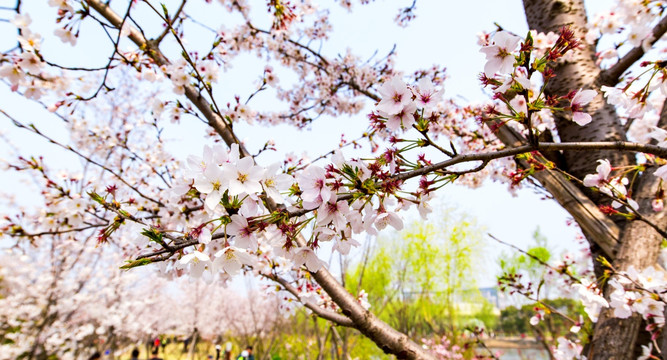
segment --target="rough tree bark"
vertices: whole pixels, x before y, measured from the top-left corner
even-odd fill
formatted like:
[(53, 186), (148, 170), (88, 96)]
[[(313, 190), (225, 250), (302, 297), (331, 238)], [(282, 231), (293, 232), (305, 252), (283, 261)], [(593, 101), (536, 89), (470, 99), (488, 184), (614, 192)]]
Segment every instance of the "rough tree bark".
[[(614, 107), (607, 104), (600, 93), (588, 106), (587, 110), (591, 115), (593, 120), (589, 125), (581, 127), (564, 114), (557, 114), (556, 121), (559, 136), (563, 142), (578, 141), (611, 141), (626, 140), (625, 131), (615, 111)], [(586, 34), (586, 25), (587, 21), (583, 0), (524, 0), (524, 6), (529, 28), (542, 32), (552, 31), (557, 33), (562, 27), (569, 26), (580, 39)], [(595, 64), (595, 48), (582, 44), (580, 50), (573, 53), (573, 58), (569, 61), (563, 61), (554, 69), (557, 76), (548, 83), (546, 93), (563, 95), (573, 90), (584, 89), (594, 89), (599, 91), (598, 79), (602, 70)], [(577, 153), (564, 153), (566, 167), (569, 172), (579, 178), (594, 172), (598, 159), (609, 159), (612, 164), (626, 164), (630, 162), (630, 157), (625, 153), (610, 151), (594, 151), (583, 154)]]
[[(637, 338), (642, 329), (641, 317), (637, 316), (626, 319), (616, 319), (603, 312), (599, 320), (587, 355), (589, 359), (631, 359), (638, 348)], [(581, 39), (586, 31), (586, 15), (583, 0), (523, 0), (524, 8), (529, 27), (541, 32), (557, 31), (564, 26), (570, 26)], [(613, 107), (607, 104), (599, 94), (587, 109), (594, 119), (589, 125), (582, 127), (574, 123), (563, 114), (557, 114), (556, 124), (561, 141), (613, 141), (626, 139), (622, 124)], [(634, 221), (627, 223), (619, 223), (621, 232), (616, 257), (611, 259), (618, 270), (624, 270), (632, 266), (640, 269), (656, 263), (662, 237), (653, 229), (644, 222)], [(593, 47), (584, 45), (570, 61), (560, 63), (555, 69), (556, 78), (547, 85), (546, 93), (563, 95), (572, 90), (585, 89), (593, 89), (599, 91), (602, 84), (612, 85), (607, 78), (603, 81), (604, 74), (595, 63)], [(632, 163), (633, 159), (626, 154), (603, 151), (592, 151), (584, 154), (564, 153), (566, 171), (580, 178), (590, 173), (595, 173), (596, 159), (609, 159), (614, 166), (620, 166)], [(644, 172), (637, 180), (633, 198), (640, 203), (640, 209), (651, 209), (650, 203), (659, 181), (650, 170)], [(663, 229), (667, 223), (664, 215), (651, 213), (645, 217)], [(595, 246), (607, 246), (590, 234), (586, 234), (595, 253)], [(592, 201), (599, 204), (604, 200), (587, 190), (582, 189)]]

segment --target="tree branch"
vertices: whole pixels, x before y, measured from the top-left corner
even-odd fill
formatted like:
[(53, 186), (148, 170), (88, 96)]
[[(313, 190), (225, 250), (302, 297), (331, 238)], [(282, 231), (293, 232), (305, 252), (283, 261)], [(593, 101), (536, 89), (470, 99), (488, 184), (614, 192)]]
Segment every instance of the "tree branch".
[[(315, 304), (307, 302), (302, 302), (303, 305), (309, 309), (318, 316), (322, 318), (333, 322), (338, 325), (348, 327), (353, 327), (354, 325), (352, 321), (347, 317), (343, 315), (320, 307)], [(286, 280), (274, 274), (267, 275), (262, 273), (262, 276), (266, 277), (280, 284), (285, 290), (289, 292), (293, 295), (301, 302), (299, 291)]]
[(90, 163), (99, 167), (103, 170), (111, 174), (143, 198), (163, 207), (163, 203), (148, 196), (142, 193), (139, 189), (128, 182), (122, 176), (103, 164), (102, 164), (83, 154), (68, 145), (64, 145), (49, 137), (40, 131), (33, 125), (26, 125), (20, 122), (0, 108), (0, 113), (2, 114), (13, 122), (15, 126), (32, 132), (37, 135), (41, 136), (49, 142), (71, 152)]
[[(598, 85), (613, 86), (617, 84), (623, 73), (645, 54), (644, 50), (642, 46), (639, 46), (632, 49), (615, 64), (610, 68), (601, 72), (597, 80)], [(653, 29), (650, 44), (653, 45), (667, 32), (667, 16), (664, 16)]]
[(612, 142), (579, 142), (557, 143), (540, 143), (533, 145), (524, 145), (491, 152), (467, 154), (463, 154), (457, 155), (450, 159), (415, 170), (403, 173), (391, 178), (394, 180), (403, 180), (430, 173), (460, 163), (475, 161), (488, 161), (504, 157), (517, 155), (534, 151), (579, 151), (602, 150), (614, 150), (636, 152), (640, 152), (655, 155), (663, 158), (667, 157), (667, 149), (656, 145), (644, 144), (622, 141), (614, 141)]
[[(605, 215), (601, 213), (595, 204), (583, 195), (579, 189), (561, 174), (555, 171), (547, 169), (533, 174), (540, 182), (547, 185), (547, 189), (553, 193), (556, 198), (575, 218), (580, 224), (586, 233), (596, 234), (599, 244), (608, 256), (613, 256), (620, 231), (616, 225)], [(489, 161), (505, 157), (517, 155), (534, 151), (556, 151), (560, 150), (579, 151), (586, 151), (604, 149), (612, 149), (648, 153), (667, 158), (667, 148), (660, 147), (655, 145), (617, 141), (615, 142), (605, 142), (539, 143), (535, 145), (526, 145), (490, 152), (471, 154), (459, 154), (450, 159), (438, 163), (402, 173), (391, 177), (388, 181), (402, 180), (402, 181), (440, 171), (450, 166), (468, 162), (479, 161), (483, 163), (474, 169), (484, 167)], [(301, 209), (288, 212), (288, 217), (299, 217), (315, 210), (316, 209)], [(198, 244), (198, 240), (191, 240), (178, 244), (178, 249)], [(140, 255), (138, 259), (159, 255), (169, 251), (162, 250), (148, 254)], [(338, 200), (348, 200), (354, 197), (352, 193), (338, 196)], [(225, 234), (214, 234), (213, 239), (223, 238)], [(466, 173), (466, 170), (458, 172), (452, 171), (444, 171), (448, 173)], [(276, 206), (269, 206), (269, 211), (276, 211)], [(381, 187), (383, 183), (378, 183), (375, 187)]]
[[(202, 114), (209, 124), (223, 139), (228, 146), (235, 144), (239, 144), (240, 153), (242, 157), (251, 155), (244, 146), (238, 140), (228, 125), (227, 125), (222, 117), (213, 111), (210, 103), (191, 85), (185, 85), (185, 94), (188, 99)], [(144, 49), (147, 55), (159, 66), (170, 64), (170, 62), (162, 53), (159, 49), (158, 44), (146, 40), (142, 34), (135, 28), (130, 25), (130, 30), (129, 39), (137, 45), (140, 49)], [(106, 4), (98, 0), (86, 0), (87, 3), (115, 27), (119, 29), (124, 20), (117, 14)]]
[[(586, 235), (595, 242), (610, 259), (614, 258), (620, 237), (620, 228), (606, 215), (601, 212), (596, 204), (585, 195), (581, 189), (562, 174), (554, 170), (547, 169), (531, 174), (545, 189), (553, 195), (555, 200), (567, 211), (572, 215)], [(523, 136), (508, 126), (501, 126), (495, 135), (507, 146), (520, 146), (526, 142)], [(518, 166), (525, 168), (531, 168), (525, 160), (517, 160)]]

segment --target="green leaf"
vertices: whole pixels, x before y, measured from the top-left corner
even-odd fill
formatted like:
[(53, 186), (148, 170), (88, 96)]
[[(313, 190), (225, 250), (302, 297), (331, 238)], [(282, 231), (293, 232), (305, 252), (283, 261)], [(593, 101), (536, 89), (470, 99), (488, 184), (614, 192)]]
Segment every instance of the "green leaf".
[(88, 192), (88, 194), (92, 199), (94, 201), (102, 205), (105, 205), (106, 203), (105, 199), (94, 191), (92, 191)]
[(142, 230), (141, 234), (147, 237), (152, 241), (161, 244), (163, 243), (163, 234), (160, 232), (156, 230), (151, 228), (147, 228)]
[(120, 267), (120, 269), (130, 269), (136, 267), (143, 266), (152, 263), (152, 260), (147, 258), (143, 258), (145, 259), (132, 260), (128, 260), (126, 264)]
[(525, 39), (525, 44), (532, 46), (533, 46), (534, 41), (532, 35), (530, 31), (529, 30)]

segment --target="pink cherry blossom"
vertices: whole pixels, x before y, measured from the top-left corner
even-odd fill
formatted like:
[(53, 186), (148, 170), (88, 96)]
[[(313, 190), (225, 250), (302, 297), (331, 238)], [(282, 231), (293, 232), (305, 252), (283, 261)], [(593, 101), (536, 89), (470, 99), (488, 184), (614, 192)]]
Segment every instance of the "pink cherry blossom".
[(580, 89), (574, 96), (571, 101), (571, 105), (570, 106), (573, 112), (572, 119), (574, 122), (581, 126), (585, 126), (592, 121), (592, 117), (588, 114), (581, 111), (582, 107), (587, 104), (591, 101), (597, 96), (597, 92), (594, 90), (582, 90)]
[(335, 243), (331, 250), (333, 250), (337, 251), (343, 255), (348, 255), (352, 247), (357, 247), (361, 245), (359, 242), (351, 238), (344, 238), (336, 237), (335, 239)]
[(387, 115), (387, 119), (386, 124), (387, 128), (393, 131), (396, 131), (402, 128), (408, 130), (410, 129), (415, 122), (414, 113), (417, 109), (416, 103), (410, 102), (396, 114)]
[(439, 101), (441, 101), (444, 91), (436, 89), (431, 80), (424, 77), (420, 79), (415, 89), (415, 94), (416, 98), (415, 101), (417, 106), (425, 110), (425, 117), (429, 117), (431, 115), (431, 111)]
[(326, 185), (325, 170), (320, 167), (313, 165), (311, 165), (302, 172), (297, 178), (299, 186), (302, 192), (301, 196), (304, 202), (304, 207), (311, 208), (317, 207), (324, 202), (327, 202), (331, 200), (335, 200), (336, 196), (332, 190)]
[(390, 225), (396, 230), (403, 230), (403, 222), (400, 217), (396, 214), (392, 212), (382, 212), (376, 217), (374, 222), (375, 226), (378, 230), (382, 230)]
[(335, 202), (328, 202), (322, 203), (318, 210), (317, 219), (317, 225), (326, 225), (333, 222), (334, 228), (340, 231), (345, 228), (347, 223), (346, 216), (350, 211), (350, 208), (347, 201), (339, 201)]

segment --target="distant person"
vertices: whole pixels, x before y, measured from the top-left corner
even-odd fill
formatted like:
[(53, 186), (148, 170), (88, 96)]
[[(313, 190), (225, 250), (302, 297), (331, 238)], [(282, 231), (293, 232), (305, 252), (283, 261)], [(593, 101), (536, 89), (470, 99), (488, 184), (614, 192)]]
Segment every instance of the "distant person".
[(139, 356), (139, 350), (136, 348), (134, 348), (131, 353), (131, 357), (130, 360), (138, 360)]
[(225, 345), (225, 350), (223, 359), (226, 360), (232, 360), (232, 350), (233, 346), (231, 342), (229, 341), (227, 341)]
[(101, 354), (100, 352), (96, 352), (92, 354), (88, 359), (89, 360), (100, 360), (101, 358)]
[(188, 347), (191, 340), (191, 337), (188, 337), (184, 339), (183, 342), (184, 347), (183, 348), (182, 353), (184, 353), (188, 351)]
[(236, 360), (255, 360), (255, 358), (253, 354), (253, 350), (252, 346), (247, 346), (245, 350), (243, 350)]
[(159, 347), (154, 347), (152, 351), (152, 355), (150, 359), (151, 360), (162, 360), (162, 359), (158, 357)]

